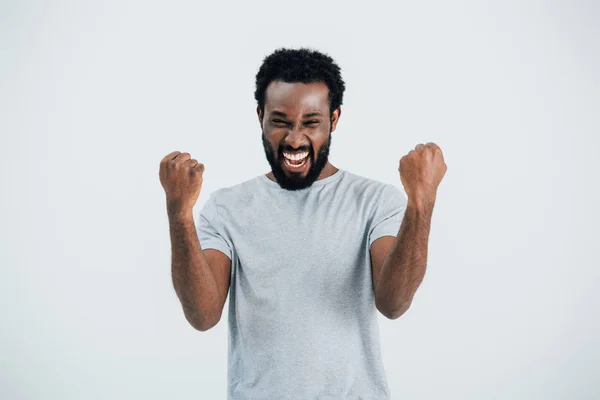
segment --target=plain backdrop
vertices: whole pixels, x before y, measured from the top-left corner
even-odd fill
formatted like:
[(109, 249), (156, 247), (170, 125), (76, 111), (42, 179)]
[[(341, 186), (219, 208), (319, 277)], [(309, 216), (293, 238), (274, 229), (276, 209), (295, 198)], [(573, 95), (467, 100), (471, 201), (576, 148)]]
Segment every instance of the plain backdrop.
[(0, 1), (0, 202), (0, 398), (6, 399), (226, 399), (227, 317), (208, 332), (198, 332), (187, 323), (171, 282), (168, 220), (158, 170), (160, 159), (173, 150), (186, 151), (205, 164), (204, 183), (195, 211), (195, 218), (211, 192), (270, 171), (261, 144), (253, 94), (255, 75), (264, 57), (279, 47), (308, 47), (328, 53), (340, 66), (347, 85), (340, 122), (333, 136), (330, 161), (339, 168), (402, 187), (397, 169), (400, 158), (420, 143), (435, 142), (442, 148), (449, 169), (438, 190), (431, 228), (427, 273), (410, 310), (396, 321), (379, 316), (384, 362), (393, 399), (600, 399), (600, 258), (598, 254), (600, 94), (600, 5), (593, 1), (282, 2), (114, 1), (5, 1)]

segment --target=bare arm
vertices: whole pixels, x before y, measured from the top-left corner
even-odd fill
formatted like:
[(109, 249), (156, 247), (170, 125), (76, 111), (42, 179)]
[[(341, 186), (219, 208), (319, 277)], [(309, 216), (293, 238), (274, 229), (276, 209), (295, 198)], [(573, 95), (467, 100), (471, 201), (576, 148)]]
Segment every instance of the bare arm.
[(193, 327), (201, 331), (208, 330), (219, 322), (229, 286), (231, 262), (227, 255), (215, 249), (202, 250), (198, 238), (192, 212), (193, 207), (200, 194), (203, 180), (204, 165), (191, 157), (189, 153), (174, 151), (163, 157), (160, 163), (159, 174), (161, 184), (165, 190), (167, 209), (169, 219), (172, 256), (172, 276), (174, 287), (182, 305), (186, 318)]
[(202, 250), (199, 242), (193, 217), (192, 212), (178, 212), (168, 208), (172, 254), (172, 277), (175, 290), (181, 302), (186, 318), (193, 327), (201, 331), (205, 331), (213, 327), (219, 322), (229, 287), (230, 259), (219, 251), (211, 249)]
[(381, 265), (379, 275), (375, 281), (375, 293), (377, 306), (383, 314), (392, 319), (397, 318), (407, 311), (411, 304), (416, 291), (424, 278), (427, 262), (428, 245), (432, 214), (437, 194), (437, 189), (447, 170), (441, 148), (432, 141), (425, 144), (417, 144), (415, 148), (401, 158), (399, 167), (400, 177), (408, 197), (408, 201), (403, 220), (397, 236), (391, 241), (387, 239), (381, 240), (372, 252), (374, 256), (375, 273), (378, 265)]
[(417, 289), (423, 280), (426, 269), (427, 261), (428, 243), (433, 205), (417, 205), (409, 199), (403, 220), (398, 234), (391, 244), (391, 248), (384, 260), (380, 270), (375, 292), (377, 305), (384, 315), (391, 319), (396, 319), (408, 310)]

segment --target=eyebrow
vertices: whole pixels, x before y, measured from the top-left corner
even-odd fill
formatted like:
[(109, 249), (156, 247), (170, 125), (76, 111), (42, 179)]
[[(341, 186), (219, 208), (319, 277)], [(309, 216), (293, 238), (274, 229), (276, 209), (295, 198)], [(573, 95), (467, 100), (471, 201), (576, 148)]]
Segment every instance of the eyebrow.
[[(322, 114), (318, 112), (311, 112), (313, 113), (308, 113), (303, 116), (304, 118), (308, 118), (318, 116), (322, 116)], [(287, 118), (287, 115), (284, 113), (280, 111), (272, 111), (271, 114), (273, 116), (281, 116)]]

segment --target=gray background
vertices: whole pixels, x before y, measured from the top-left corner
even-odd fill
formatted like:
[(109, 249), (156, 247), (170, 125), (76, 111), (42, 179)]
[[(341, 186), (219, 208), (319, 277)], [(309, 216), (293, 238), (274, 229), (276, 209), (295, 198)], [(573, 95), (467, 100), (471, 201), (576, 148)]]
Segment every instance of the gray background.
[(434, 142), (441, 146), (449, 169), (440, 187), (432, 221), (427, 274), (410, 310), (397, 321), (380, 317), (382, 349), (393, 399), (600, 399), (600, 355), (598, 223), (598, 149), (600, 88), (599, 3), (591, 1), (403, 2), (290, 2), (150, 2), (142, 0), (103, 2), (0, 1), (1, 260), (0, 395), (3, 399), (225, 399), (227, 342), (226, 317), (210, 332), (196, 332), (185, 320), (170, 279), (170, 246), (164, 194), (158, 178), (159, 160), (172, 150), (186, 151), (205, 164), (204, 182), (195, 217), (211, 192), (267, 172), (253, 96), (255, 75), (263, 57), (278, 47), (308, 46), (328, 53), (340, 64), (347, 87), (341, 118), (332, 142), (331, 163), (343, 169), (401, 187), (397, 161), (418, 143)]

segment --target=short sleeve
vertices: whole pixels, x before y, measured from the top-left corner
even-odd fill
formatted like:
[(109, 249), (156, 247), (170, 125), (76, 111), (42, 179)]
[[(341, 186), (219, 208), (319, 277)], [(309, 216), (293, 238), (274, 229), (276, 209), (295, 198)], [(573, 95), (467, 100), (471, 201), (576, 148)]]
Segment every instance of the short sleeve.
[(211, 249), (215, 249), (222, 252), (232, 259), (232, 249), (226, 238), (223, 222), (219, 213), (218, 206), (215, 195), (211, 194), (209, 198), (200, 211), (198, 222), (196, 226), (197, 233), (200, 244), (201, 250)]
[(368, 242), (369, 248), (376, 239), (385, 236), (397, 236), (403, 219), (407, 204), (407, 197), (399, 188), (391, 184), (387, 184), (382, 191), (381, 196), (378, 196), (378, 201), (375, 207), (375, 211), (371, 226), (369, 233)]

